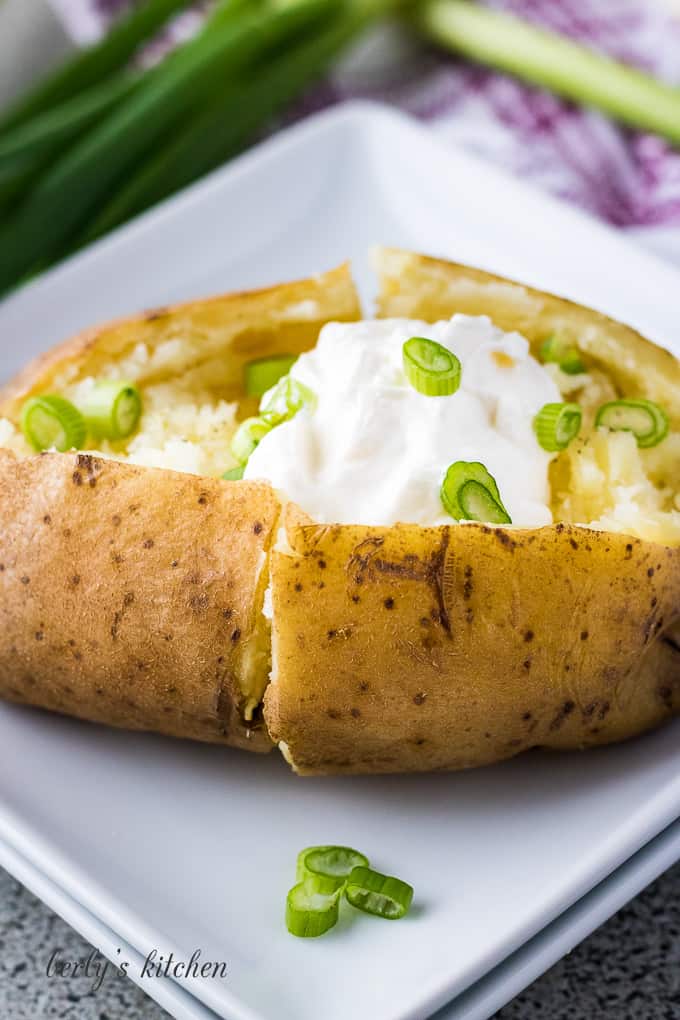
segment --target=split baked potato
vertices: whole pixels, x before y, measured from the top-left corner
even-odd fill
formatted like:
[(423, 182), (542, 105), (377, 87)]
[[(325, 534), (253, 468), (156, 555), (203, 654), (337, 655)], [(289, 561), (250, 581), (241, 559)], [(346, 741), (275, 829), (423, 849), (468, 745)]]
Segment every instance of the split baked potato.
[[(557, 334), (579, 352), (582, 372), (552, 371), (562, 395), (583, 407), (583, 430), (550, 464), (550, 509), (554, 524), (533, 528), (485, 523), (372, 525), (315, 521), (265, 481), (222, 481), (230, 460), (229, 437), (258, 406), (242, 389), (243, 367), (252, 360), (310, 350), (324, 322), (358, 320), (361, 312), (347, 267), (299, 283), (162, 310), (90, 331), (38, 359), (0, 393), (0, 696), (97, 721), (266, 751), (275, 742), (300, 774), (388, 772), (462, 768), (497, 761), (531, 747), (579, 748), (620, 740), (658, 724), (680, 708), (680, 364), (672, 355), (599, 313), (473, 269), (389, 249), (378, 253), (379, 316), (436, 322), (458, 313), (489, 316), (502, 331), (522, 333), (538, 358), (546, 338)], [(22, 405), (34, 394), (58, 393), (77, 403), (92, 377), (134, 380), (144, 394), (144, 411), (138, 430), (124, 443), (88, 442), (80, 452), (33, 455), (19, 427)], [(668, 416), (668, 434), (657, 446), (639, 447), (632, 433), (595, 427), (597, 408), (622, 396), (655, 401)]]

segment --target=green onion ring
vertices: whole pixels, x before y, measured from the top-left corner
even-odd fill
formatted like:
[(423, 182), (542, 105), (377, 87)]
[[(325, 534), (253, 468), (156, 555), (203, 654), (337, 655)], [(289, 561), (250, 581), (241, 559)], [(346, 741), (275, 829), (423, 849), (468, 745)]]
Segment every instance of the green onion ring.
[(235, 481), (243, 479), (245, 467), (243, 464), (225, 471), (222, 475), (223, 480)]
[(643, 399), (622, 399), (606, 403), (598, 410), (595, 421), (595, 427), (605, 427), (612, 431), (629, 431), (635, 435), (638, 447), (645, 448), (656, 446), (666, 437), (669, 429), (669, 418), (665, 411), (657, 404), (652, 401)]
[(316, 396), (307, 386), (287, 374), (279, 380), (275, 387), (266, 394), (260, 405), (260, 413), (273, 425), (292, 419), (297, 413), (305, 407), (312, 409), (316, 406)]
[(575, 403), (556, 403), (546, 403), (534, 418), (533, 425), (536, 436), (541, 447), (548, 452), (555, 452), (564, 450), (577, 435), (581, 427), (582, 413), (580, 406)]
[(95, 384), (84, 399), (81, 408), (88, 430), (93, 436), (114, 441), (126, 438), (133, 432), (137, 425), (142, 411), (142, 401), (137, 387), (133, 383), (117, 380), (105, 380)]
[(272, 427), (272, 423), (261, 416), (247, 418), (238, 427), (231, 440), (231, 451), (235, 458), (244, 466), (259, 443), (268, 433)]
[(356, 908), (370, 914), (392, 920), (400, 919), (406, 914), (412, 902), (414, 891), (410, 885), (395, 877), (387, 876), (366, 867), (355, 867), (349, 876), (345, 890), (345, 895), (349, 903)]
[(305, 882), (308, 888), (318, 892), (331, 893), (342, 887), (354, 867), (362, 865), (367, 867), (369, 862), (366, 856), (352, 848), (341, 846), (318, 846), (306, 848), (298, 854), (296, 874), (298, 882)]
[(324, 934), (337, 923), (339, 912), (340, 891), (327, 895), (309, 890), (304, 883), (298, 883), (288, 893), (286, 904), (286, 924), (289, 932), (298, 937), (317, 937)]
[(87, 430), (85, 422), (79, 410), (68, 400), (56, 395), (44, 395), (28, 399), (22, 408), (20, 424), (24, 435), (32, 447), (37, 451), (53, 449), (63, 452), (73, 449), (81, 449), (85, 442)]
[(482, 463), (474, 462), (456, 461), (448, 468), (440, 490), (441, 501), (446, 511), (456, 520), (468, 520), (496, 524), (512, 524), (511, 519), (501, 500), (497, 484)]
[(246, 364), (244, 370), (244, 387), (247, 395), (261, 397), (277, 383), (283, 376), (287, 375), (297, 359), (297, 355), (284, 355), (270, 357), (255, 360)]
[(569, 344), (556, 335), (552, 335), (543, 342), (540, 349), (540, 358), (543, 363), (557, 363), (561, 370), (567, 374), (574, 375), (584, 372), (585, 368), (577, 348)]
[(453, 394), (460, 387), (461, 369), (460, 361), (452, 352), (442, 345), (428, 338), (414, 336), (404, 343), (402, 352), (404, 372), (412, 387), (425, 396), (445, 396)]

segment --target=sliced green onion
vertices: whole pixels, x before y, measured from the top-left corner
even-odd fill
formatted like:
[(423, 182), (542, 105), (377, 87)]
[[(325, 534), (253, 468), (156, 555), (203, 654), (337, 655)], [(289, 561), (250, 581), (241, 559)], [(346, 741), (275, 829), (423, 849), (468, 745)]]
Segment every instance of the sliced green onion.
[(582, 418), (582, 411), (577, 403), (549, 403), (544, 405), (534, 418), (533, 425), (539, 443), (543, 449), (549, 452), (564, 450), (577, 435), (580, 429)]
[(224, 472), (221, 479), (233, 481), (241, 480), (243, 477), (245, 465), (240, 465)]
[(231, 451), (235, 457), (241, 464), (245, 464), (259, 443), (272, 428), (274, 423), (262, 417), (251, 417), (244, 420), (239, 426), (231, 440)]
[(355, 867), (349, 876), (345, 890), (346, 899), (354, 907), (367, 913), (384, 918), (393, 920), (402, 918), (407, 912), (411, 904), (414, 892), (410, 885), (397, 878), (381, 874), (367, 867)]
[(469, 520), (496, 524), (513, 523), (501, 500), (498, 488), (495, 480), (481, 463), (460, 461), (452, 464), (447, 471), (439, 494), (445, 510), (456, 520)]
[(132, 433), (138, 424), (142, 409), (141, 395), (133, 383), (117, 380), (105, 380), (95, 384), (84, 399), (81, 408), (88, 430), (94, 437), (116, 440), (124, 439)]
[(304, 883), (299, 883), (289, 891), (286, 904), (286, 923), (289, 932), (298, 937), (316, 937), (325, 933), (337, 923), (339, 911), (340, 892), (326, 895), (309, 890)]
[(422, 337), (412, 337), (403, 344), (403, 368), (407, 379), (418, 392), (427, 396), (444, 396), (454, 394), (460, 386), (461, 366), (457, 357), (444, 346), (432, 340)]
[(575, 346), (569, 344), (556, 335), (552, 335), (543, 342), (540, 349), (541, 360), (545, 363), (557, 363), (561, 370), (567, 374), (574, 375), (582, 373), (585, 369), (578, 350)]
[(337, 846), (320, 846), (307, 848), (298, 854), (296, 875), (298, 882), (305, 882), (308, 889), (325, 893), (331, 893), (342, 887), (353, 868), (362, 865), (367, 867), (369, 862), (365, 855), (349, 847)]
[(296, 354), (279, 356), (255, 360), (245, 364), (245, 390), (247, 395), (261, 397), (279, 381), (283, 376), (287, 375), (297, 358)]
[(665, 411), (654, 402), (643, 399), (621, 399), (606, 403), (598, 410), (595, 421), (595, 427), (603, 426), (612, 431), (628, 431), (634, 433), (638, 447), (647, 448), (655, 446), (665, 438), (669, 429), (669, 420)]
[(260, 405), (260, 412), (267, 417), (274, 425), (291, 419), (301, 410), (305, 407), (312, 409), (316, 406), (316, 396), (307, 386), (287, 374), (279, 380), (275, 387), (266, 394)]
[(53, 395), (45, 395), (28, 399), (23, 407), (21, 415), (21, 428), (26, 438), (35, 450), (40, 451), (55, 449), (61, 452), (82, 448), (86, 438), (86, 425), (82, 415), (74, 405), (62, 397)]

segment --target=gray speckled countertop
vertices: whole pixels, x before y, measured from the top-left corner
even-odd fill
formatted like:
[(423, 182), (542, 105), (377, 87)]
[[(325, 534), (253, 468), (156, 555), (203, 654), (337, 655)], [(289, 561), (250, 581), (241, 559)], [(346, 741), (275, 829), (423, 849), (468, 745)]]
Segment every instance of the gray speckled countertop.
[[(665, 874), (496, 1015), (495, 1020), (677, 1020), (680, 1016), (680, 863)], [(88, 978), (63, 979), (46, 977), (47, 962), (55, 948), (62, 947), (64, 958), (85, 959), (91, 950), (90, 945), (10, 876), (0, 868), (0, 1019), (5, 1020), (156, 1020), (169, 1016), (128, 979), (110, 976), (95, 994)]]

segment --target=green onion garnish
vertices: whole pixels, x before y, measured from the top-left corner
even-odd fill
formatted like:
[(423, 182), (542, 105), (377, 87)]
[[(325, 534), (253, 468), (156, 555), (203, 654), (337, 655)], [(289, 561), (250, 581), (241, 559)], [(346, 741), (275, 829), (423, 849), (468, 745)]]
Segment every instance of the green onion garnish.
[(316, 396), (306, 385), (286, 374), (260, 404), (260, 412), (274, 425), (291, 419), (301, 410), (305, 407), (313, 409), (316, 403)]
[(621, 399), (603, 404), (596, 414), (595, 427), (603, 426), (612, 431), (628, 431), (634, 433), (638, 447), (647, 448), (655, 446), (665, 438), (669, 429), (669, 420), (665, 411), (654, 402), (643, 399)]
[(577, 435), (581, 426), (582, 416), (581, 408), (575, 403), (549, 403), (544, 405), (534, 418), (533, 425), (539, 443), (543, 449), (549, 452), (564, 450)]
[(81, 449), (85, 441), (87, 432), (85, 420), (78, 409), (66, 399), (53, 395), (45, 395), (28, 399), (21, 412), (21, 428), (25, 437), (34, 449), (38, 451), (53, 449), (63, 452), (72, 449)]
[(556, 335), (552, 335), (543, 342), (540, 349), (540, 357), (543, 363), (557, 363), (561, 370), (567, 374), (574, 375), (584, 372), (585, 368), (577, 348)]
[(231, 451), (237, 460), (244, 466), (259, 443), (272, 428), (273, 422), (266, 420), (262, 417), (251, 417), (244, 420), (239, 426), (231, 440)]
[(414, 892), (411, 886), (397, 878), (381, 874), (367, 867), (355, 867), (350, 875), (344, 892), (349, 903), (356, 908), (370, 914), (392, 920), (402, 918), (407, 912), (411, 904)]
[(245, 466), (243, 464), (225, 471), (222, 476), (222, 479), (232, 481), (241, 480), (243, 477)]
[(498, 524), (512, 524), (511, 519), (501, 500), (498, 488), (495, 480), (481, 463), (460, 461), (451, 464), (447, 471), (439, 494), (445, 510), (456, 520), (467, 520)]
[(306, 887), (304, 883), (299, 883), (289, 891), (286, 904), (286, 922), (289, 933), (299, 937), (316, 937), (322, 935), (336, 924), (339, 914), (340, 891), (327, 895), (312, 891)]
[(261, 397), (279, 381), (285, 374), (286, 376), (297, 359), (297, 355), (282, 355), (279, 356), (255, 360), (245, 364), (244, 377), (246, 395)]
[(337, 846), (320, 846), (307, 848), (298, 854), (297, 865), (297, 882), (305, 882), (309, 890), (329, 894), (342, 887), (353, 868), (361, 865), (368, 866), (369, 861), (363, 854), (349, 847)]
[(403, 344), (403, 368), (407, 379), (418, 392), (427, 396), (444, 396), (454, 394), (460, 386), (461, 366), (457, 357), (443, 345), (423, 337), (412, 337)]
[(119, 440), (128, 437), (137, 426), (142, 410), (142, 403), (139, 391), (134, 384), (117, 380), (107, 380), (96, 383), (84, 399), (81, 408), (88, 430), (93, 436), (110, 440)]

